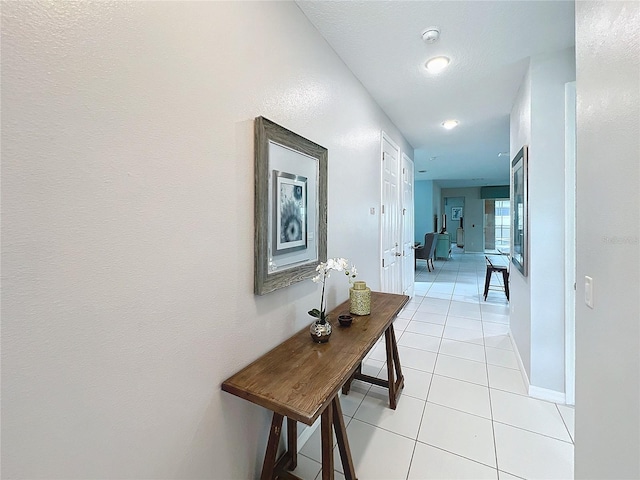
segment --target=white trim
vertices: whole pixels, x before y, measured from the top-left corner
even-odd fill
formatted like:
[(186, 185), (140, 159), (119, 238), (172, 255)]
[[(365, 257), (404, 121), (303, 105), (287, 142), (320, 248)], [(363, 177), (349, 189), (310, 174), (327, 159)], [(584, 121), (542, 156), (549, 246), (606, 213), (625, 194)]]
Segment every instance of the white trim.
[[(412, 159), (402, 150), (400, 168), (402, 173), (401, 178), (401, 182), (402, 188), (400, 193), (401, 205), (401, 243), (403, 251), (403, 258), (401, 272), (401, 284), (403, 293), (413, 299), (415, 291), (415, 261), (410, 263), (410, 272), (405, 272), (406, 262), (404, 256), (406, 254), (404, 247), (407, 242), (413, 247), (415, 235), (415, 197), (415, 165)], [(405, 172), (404, 174), (405, 164), (411, 167), (411, 198), (408, 205), (405, 204), (404, 186), (405, 182)], [(407, 276), (411, 279), (410, 286), (404, 291), (404, 281)], [(409, 222), (409, 239), (405, 238), (406, 223)], [(415, 252), (412, 247), (409, 252), (415, 256)], [(410, 215), (406, 215), (405, 212), (410, 213)]]
[(379, 242), (378, 265), (380, 288), (381, 292), (384, 288), (384, 278), (383, 263), (384, 259), (383, 238), (383, 215), (384, 183), (384, 140), (386, 139), (390, 140), (385, 132), (381, 131), (380, 141), (379, 174), (379, 193), (378, 216), (378, 232)]
[(525, 386), (526, 391), (529, 392), (530, 384), (528, 376), (520, 354), (515, 340), (512, 335), (511, 331), (510, 329), (508, 334), (511, 341), (512, 346), (518, 362), (519, 367)]
[(565, 404), (566, 397), (564, 393), (531, 385), (519, 351), (515, 341), (510, 330), (509, 332), (509, 336), (515, 353), (526, 390), (529, 396), (535, 398), (552, 402), (557, 403)]
[(576, 81), (565, 84), (565, 215), (565, 311), (565, 398), (567, 404), (575, 405), (575, 340), (576, 274)]
[(555, 403), (565, 404), (565, 393), (557, 391), (531, 385), (529, 387), (529, 396), (539, 399), (549, 401)]

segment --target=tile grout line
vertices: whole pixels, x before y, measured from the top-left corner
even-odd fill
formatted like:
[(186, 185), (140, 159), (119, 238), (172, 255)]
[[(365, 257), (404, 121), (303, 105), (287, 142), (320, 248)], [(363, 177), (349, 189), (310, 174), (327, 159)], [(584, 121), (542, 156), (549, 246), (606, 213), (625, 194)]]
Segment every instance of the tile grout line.
[[(431, 372), (431, 378), (429, 379), (429, 383), (426, 394), (423, 409), (415, 439), (411, 456), (408, 467), (406, 476), (406, 480), (408, 480), (410, 475), (413, 462), (418, 442), (418, 439), (422, 425), (427, 404), (427, 401), (433, 380), (433, 372)], [(419, 307), (422, 303), (426, 297), (425, 295), (421, 301)], [(413, 314), (411, 320), (413, 322)], [(435, 369), (435, 361), (434, 363), (434, 371)], [(437, 360), (437, 353), (436, 358)]]
[(431, 447), (448, 453), (467, 460), (487, 467), (497, 471), (497, 468), (486, 463), (484, 463), (474, 459), (446, 449), (429, 443), (423, 442), (418, 440), (417, 443), (423, 444)]
[[(573, 445), (572, 441), (563, 440), (559, 438), (543, 433), (538, 432), (525, 428), (507, 423), (500, 421), (494, 421), (496, 424), (503, 425), (523, 431), (536, 435), (542, 436), (544, 437), (571, 445)], [(572, 437), (568, 434), (570, 439)]]
[(556, 408), (562, 420), (565, 427), (573, 445), (575, 445), (575, 442), (574, 435), (572, 435), (570, 430), (560, 409), (558, 404), (556, 402), (555, 404)]
[[(418, 439), (422, 425), (429, 395), (431, 388), (433, 380), (433, 373), (431, 373), (431, 377), (429, 381), (429, 385), (427, 389), (426, 397), (425, 399), (422, 413), (418, 427), (415, 440), (414, 441), (414, 445), (410, 461), (409, 462), (409, 467), (407, 471), (407, 480), (408, 480), (412, 465), (414, 456), (418, 441)], [(435, 362), (434, 364), (434, 370), (435, 368)]]
[[(496, 434), (495, 429), (495, 422), (493, 412), (493, 405), (491, 391), (491, 384), (489, 376), (489, 367), (486, 349), (486, 344), (484, 344), (485, 361), (485, 369), (487, 377), (488, 389), (489, 407), (490, 405), (491, 424), (494, 447), (494, 454), (496, 466), (496, 475), (499, 477), (500, 466), (498, 461), (497, 446)], [(482, 324), (483, 342), (484, 343), (484, 324)]]

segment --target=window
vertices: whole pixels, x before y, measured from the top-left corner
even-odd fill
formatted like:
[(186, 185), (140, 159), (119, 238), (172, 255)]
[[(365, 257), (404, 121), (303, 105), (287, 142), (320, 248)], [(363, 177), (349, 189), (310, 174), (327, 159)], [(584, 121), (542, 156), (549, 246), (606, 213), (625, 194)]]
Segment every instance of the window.
[(510, 200), (495, 200), (495, 248), (504, 251), (508, 251), (510, 244)]
[(485, 200), (485, 222), (484, 226), (485, 240), (485, 251), (495, 253), (498, 251), (505, 253), (509, 252), (510, 244), (510, 199), (502, 200)]

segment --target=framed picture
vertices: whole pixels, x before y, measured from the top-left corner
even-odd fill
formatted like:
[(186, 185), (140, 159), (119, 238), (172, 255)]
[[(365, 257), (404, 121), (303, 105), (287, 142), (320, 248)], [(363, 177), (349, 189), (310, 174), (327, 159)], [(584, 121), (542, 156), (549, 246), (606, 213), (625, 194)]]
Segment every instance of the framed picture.
[(463, 207), (452, 207), (451, 210), (451, 219), (457, 221), (458, 221), (462, 218), (463, 214)]
[(511, 260), (513, 264), (524, 276), (528, 275), (528, 177), (527, 173), (528, 167), (528, 148), (525, 144), (512, 160), (511, 168)]
[(327, 188), (327, 168), (328, 154), (327, 149), (262, 117), (257, 117), (254, 124), (255, 142), (255, 200), (254, 291), (258, 296), (312, 277), (319, 262), (326, 262)]

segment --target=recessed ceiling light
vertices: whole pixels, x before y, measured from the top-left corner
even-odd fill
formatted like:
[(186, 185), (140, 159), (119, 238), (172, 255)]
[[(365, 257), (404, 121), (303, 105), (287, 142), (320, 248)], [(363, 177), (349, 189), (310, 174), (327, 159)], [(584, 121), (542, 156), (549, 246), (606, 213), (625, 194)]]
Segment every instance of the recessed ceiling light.
[(442, 125), (445, 129), (450, 130), (458, 126), (459, 122), (456, 120), (447, 120), (443, 122)]
[(430, 59), (426, 62), (425, 66), (428, 71), (433, 74), (438, 73), (442, 71), (449, 65), (450, 61), (448, 57), (443, 56), (439, 56)]

